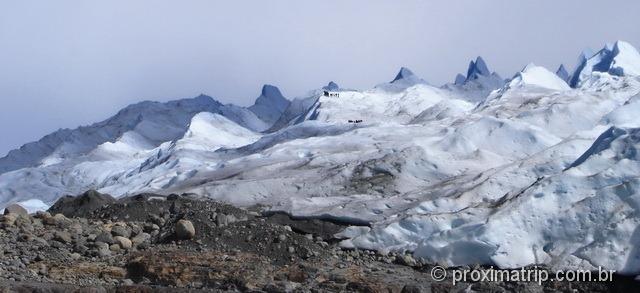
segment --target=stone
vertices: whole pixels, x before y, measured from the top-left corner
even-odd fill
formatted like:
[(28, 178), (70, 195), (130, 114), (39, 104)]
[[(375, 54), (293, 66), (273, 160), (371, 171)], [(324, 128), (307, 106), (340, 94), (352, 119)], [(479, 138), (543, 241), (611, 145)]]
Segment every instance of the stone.
[(116, 243), (121, 247), (119, 248), (125, 249), (127, 250), (132, 248), (132, 241), (129, 239), (125, 237), (119, 236), (115, 236), (114, 239)]
[(72, 240), (71, 234), (69, 232), (65, 231), (56, 231), (54, 234), (54, 240), (61, 242), (66, 244), (71, 242)]
[(101, 242), (109, 244), (115, 244), (115, 241), (111, 233), (105, 232), (103, 232), (96, 236), (96, 237), (94, 241), (97, 242)]
[(191, 221), (182, 219), (176, 223), (175, 231), (176, 233), (176, 237), (179, 239), (192, 239), (195, 235), (196, 232), (194, 227)]
[(396, 263), (403, 265), (412, 267), (417, 265), (417, 262), (411, 255), (407, 254), (403, 254), (405, 255), (400, 255), (396, 256)]
[(2, 221), (4, 226), (14, 226), (15, 222), (16, 221), (18, 217), (16, 214), (10, 213), (11, 214), (7, 214), (2, 217)]
[(226, 215), (226, 219), (227, 225), (231, 224), (232, 223), (239, 221), (238, 220), (234, 215), (228, 214), (230, 215)]
[(109, 246), (109, 250), (115, 252), (117, 252), (121, 250), (120, 245), (118, 244), (113, 244)]
[(69, 232), (73, 234), (78, 235), (83, 233), (83, 229), (81, 224), (79, 223), (75, 223), (71, 225), (68, 230), (69, 230)]
[(55, 214), (55, 215), (49, 218), (44, 219), (44, 223), (47, 225), (53, 226), (57, 226), (61, 228), (68, 228), (72, 223), (72, 221), (64, 216), (63, 214)]
[(111, 255), (111, 250), (110, 252), (109, 247), (106, 248), (108, 249), (101, 249), (97, 250), (97, 256), (103, 257), (107, 257)]
[(37, 211), (34, 216), (35, 218), (42, 219), (50, 218), (51, 216), (52, 215), (48, 212), (44, 211)]
[(64, 196), (58, 199), (49, 209), (52, 213), (59, 213), (74, 217), (85, 217), (94, 211), (105, 205), (114, 203), (116, 200), (108, 194), (102, 194), (94, 190), (90, 190), (78, 196)]
[(215, 221), (218, 226), (223, 227), (227, 225), (228, 223), (228, 218), (223, 214), (217, 214), (216, 217)]
[(109, 245), (108, 243), (100, 242), (95, 242), (94, 245), (95, 249), (100, 250), (107, 250), (109, 249)]
[(143, 230), (139, 225), (133, 224), (131, 226), (131, 236), (135, 236), (138, 235), (143, 232)]
[(28, 211), (18, 204), (12, 204), (8, 206), (6, 206), (4, 211), (4, 215), (10, 214), (10, 213), (18, 215), (28, 215)]
[(17, 220), (16, 218), (15, 224), (21, 231), (26, 232), (33, 232), (33, 226), (31, 222), (31, 220), (29, 216), (22, 215), (18, 215)]
[(74, 247), (74, 251), (78, 253), (85, 254), (89, 249), (84, 245), (77, 245), (75, 246)]
[(45, 239), (38, 237), (34, 237), (32, 240), (32, 242), (36, 244), (38, 246), (43, 246), (41, 247), (47, 246), (49, 245), (47, 241)]
[(112, 227), (111, 232), (113, 236), (121, 236), (127, 238), (129, 238), (131, 235), (131, 229), (127, 228), (129, 227), (118, 225)]
[(147, 233), (144, 232), (137, 235), (131, 239), (132, 243), (132, 245), (137, 246), (141, 244), (142, 243), (149, 241), (149, 240), (151, 237), (151, 235)]
[(180, 204), (174, 201), (174, 203), (173, 201), (169, 210), (171, 214), (176, 214), (180, 212), (181, 208)]

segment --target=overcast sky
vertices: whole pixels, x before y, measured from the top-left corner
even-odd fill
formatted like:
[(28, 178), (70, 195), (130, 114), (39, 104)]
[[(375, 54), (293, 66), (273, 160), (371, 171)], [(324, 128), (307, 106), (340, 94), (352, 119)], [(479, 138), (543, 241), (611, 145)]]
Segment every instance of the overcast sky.
[(640, 0), (587, 1), (583, 0), (546, 0), (524, 1), (502, 0), (403, 1), (341, 0), (306, 1), (239, 1), (129, 1), (45, 1), (0, 1), (0, 156), (13, 148), (60, 128), (71, 128), (105, 119), (127, 104), (143, 100), (163, 101), (205, 93), (225, 103), (248, 105), (257, 97), (262, 84), (269, 83), (279, 86), (286, 97), (295, 97), (333, 80), (345, 87), (364, 89), (392, 79), (401, 66), (406, 66), (434, 85), (440, 85), (453, 80), (456, 73), (465, 71), (469, 60), (479, 55), (483, 56), (491, 69), (506, 77), (511, 75), (531, 61), (554, 70), (562, 62), (573, 68), (579, 53), (586, 48), (600, 49), (604, 44), (621, 38), (640, 48)]

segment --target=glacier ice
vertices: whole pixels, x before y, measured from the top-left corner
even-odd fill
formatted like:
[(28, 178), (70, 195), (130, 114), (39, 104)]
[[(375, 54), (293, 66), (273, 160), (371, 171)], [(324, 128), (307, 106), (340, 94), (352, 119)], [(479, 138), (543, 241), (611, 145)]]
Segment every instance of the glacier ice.
[(443, 88), (447, 89), (454, 92), (461, 98), (468, 101), (476, 103), (485, 99), (491, 92), (500, 88), (505, 84), (504, 80), (496, 73), (490, 71), (486, 63), (482, 57), (478, 56), (474, 62), (474, 60), (470, 61), (467, 71), (467, 75), (458, 74), (453, 84), (444, 85)]
[(557, 70), (556, 73), (557, 76), (563, 80), (568, 83), (570, 79), (570, 76), (567, 70), (564, 65), (565, 64), (561, 64)]
[(617, 76), (621, 76), (625, 75), (634, 76), (640, 75), (640, 53), (629, 43), (622, 41), (618, 41), (612, 45), (608, 45), (597, 53), (589, 58), (583, 59), (572, 76), (570, 83), (571, 87), (577, 87), (583, 82), (594, 72), (599, 72), (606, 73)]
[[(367, 90), (344, 89), (333, 83), (290, 101), (274, 86), (265, 86), (255, 104), (249, 108), (221, 104), (206, 96), (165, 103), (145, 102), (127, 107), (108, 120), (73, 130), (61, 130), (0, 158), (0, 207), (18, 201), (34, 209), (44, 208), (64, 194), (78, 194), (92, 188), (118, 197), (143, 192), (179, 193), (191, 192), (241, 206), (264, 205), (267, 209), (304, 217), (328, 218), (350, 222), (353, 226), (338, 234), (344, 246), (387, 251), (412, 251), (417, 257), (447, 265), (490, 264), (509, 268), (543, 263), (558, 269), (603, 267), (627, 274), (640, 274), (640, 179), (640, 119), (640, 81), (637, 51), (624, 42), (617, 42), (594, 54), (585, 54), (570, 81), (563, 66), (555, 73), (531, 63), (507, 82), (491, 71), (481, 57), (471, 62), (466, 76), (459, 75), (454, 83), (434, 88), (404, 67), (393, 80)], [(340, 97), (325, 97), (322, 90), (340, 90)], [(348, 123), (359, 118), (363, 123)]]

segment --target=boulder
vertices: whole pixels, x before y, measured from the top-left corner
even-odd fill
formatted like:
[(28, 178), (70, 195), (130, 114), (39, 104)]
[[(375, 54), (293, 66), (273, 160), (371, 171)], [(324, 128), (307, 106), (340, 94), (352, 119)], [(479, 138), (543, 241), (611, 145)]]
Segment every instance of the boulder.
[(53, 214), (57, 213), (61, 213), (69, 217), (86, 217), (96, 210), (107, 204), (114, 203), (116, 200), (108, 194), (102, 194), (94, 190), (90, 190), (78, 196), (65, 196), (59, 199), (54, 205), (47, 210)]
[(196, 232), (194, 227), (191, 221), (182, 219), (176, 223), (175, 231), (176, 233), (176, 237), (179, 239), (192, 239), (195, 235)]
[(145, 242), (149, 241), (149, 240), (151, 237), (151, 235), (143, 232), (137, 235), (131, 239), (133, 245), (136, 246), (137, 246)]
[(125, 226), (121, 225), (117, 225), (112, 227), (111, 232), (113, 236), (121, 236), (127, 238), (129, 238), (131, 235), (131, 229)]
[(110, 249), (109, 244), (102, 242), (97, 242), (93, 245), (95, 246), (93, 250), (92, 251), (93, 255), (99, 256), (101, 257), (105, 257), (110, 255)]
[(123, 249), (127, 249), (127, 250), (132, 248), (132, 241), (129, 239), (125, 237), (119, 236), (115, 236), (114, 239), (116, 243), (117, 244)]
[(18, 215), (28, 215), (28, 211), (18, 204), (12, 204), (6, 207), (5, 206), (4, 215), (6, 215), (12, 213)]
[(2, 220), (2, 222), (4, 227), (9, 227), (14, 226), (16, 219), (17, 221), (18, 215), (11, 213), (5, 215), (3, 215)]
[(56, 231), (54, 234), (54, 240), (58, 241), (62, 243), (70, 243), (72, 240), (72, 238), (69, 232), (63, 231)]
[(59, 214), (59, 213), (49, 218), (45, 218), (43, 222), (47, 225), (56, 226), (62, 228), (67, 228), (72, 224), (72, 220), (71, 220), (67, 218), (62, 214)]
[(40, 219), (44, 219), (52, 217), (50, 216), (52, 215), (48, 212), (44, 211), (37, 211), (34, 216), (34, 218)]
[(103, 232), (96, 236), (96, 237), (94, 241), (97, 242), (101, 242), (109, 244), (115, 244), (115, 241), (111, 233), (105, 232)]
[(8, 205), (5, 209), (4, 207), (4, 213), (5, 215), (9, 214), (13, 214), (27, 216), (29, 215), (29, 211), (28, 213), (27, 210), (20, 205), (16, 203)]

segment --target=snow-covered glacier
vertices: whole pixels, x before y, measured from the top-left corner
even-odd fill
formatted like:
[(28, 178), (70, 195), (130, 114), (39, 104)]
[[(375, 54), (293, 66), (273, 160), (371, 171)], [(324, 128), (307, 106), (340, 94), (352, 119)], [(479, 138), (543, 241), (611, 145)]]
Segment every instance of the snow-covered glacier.
[(470, 63), (466, 75), (459, 74), (454, 82), (437, 88), (404, 67), (392, 80), (363, 91), (344, 88), (333, 82), (289, 101), (275, 86), (266, 85), (252, 107), (224, 105), (207, 96), (164, 103), (145, 102), (127, 107), (108, 120), (73, 130), (61, 130), (12, 152), (0, 160), (0, 207), (17, 201), (29, 204), (32, 209), (41, 208), (65, 194), (77, 194), (91, 188), (120, 197), (141, 192), (178, 193), (189, 192), (242, 206), (262, 205), (269, 210), (286, 212), (295, 216), (331, 218), (354, 224), (342, 234), (342, 246), (387, 251), (409, 251), (429, 261), (448, 265), (489, 264), (510, 268), (542, 263), (558, 269), (603, 267), (627, 274), (640, 274), (640, 117), (640, 53), (630, 44), (619, 41), (594, 54), (584, 55), (571, 75), (563, 65), (556, 73), (531, 63), (507, 80), (494, 73), (480, 57)]

